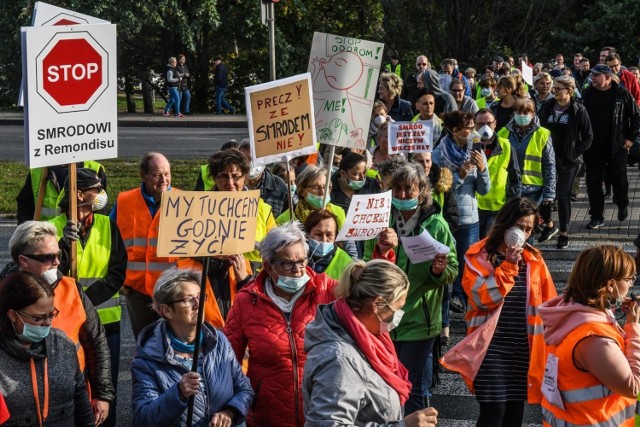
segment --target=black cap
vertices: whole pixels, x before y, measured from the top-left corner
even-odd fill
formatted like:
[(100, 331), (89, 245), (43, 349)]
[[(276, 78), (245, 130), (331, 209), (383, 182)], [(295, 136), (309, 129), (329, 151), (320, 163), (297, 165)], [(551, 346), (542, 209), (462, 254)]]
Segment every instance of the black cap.
[[(96, 186), (101, 184), (101, 180), (97, 175), (92, 169), (84, 168), (78, 168), (76, 175), (76, 185), (78, 190), (82, 191)], [(64, 187), (67, 192), (69, 187), (68, 177), (65, 181)]]
[(496, 62), (504, 62), (504, 60), (501, 56), (497, 55), (495, 57), (494, 55), (493, 61)]
[(592, 74), (599, 74), (612, 75), (613, 73), (610, 67), (606, 65), (602, 64), (598, 64), (596, 65), (590, 69)]

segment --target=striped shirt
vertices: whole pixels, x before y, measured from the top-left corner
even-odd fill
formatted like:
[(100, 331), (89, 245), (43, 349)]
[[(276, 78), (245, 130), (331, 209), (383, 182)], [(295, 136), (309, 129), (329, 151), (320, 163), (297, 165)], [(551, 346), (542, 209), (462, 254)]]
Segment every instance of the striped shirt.
[[(485, 357), (474, 382), (478, 402), (485, 403), (510, 401), (527, 399), (527, 376), (529, 365), (529, 347), (527, 331), (526, 305), (527, 301), (527, 270), (526, 266), (521, 265), (514, 287), (504, 298), (504, 304), (493, 336)], [(505, 260), (503, 255), (497, 255), (497, 264)]]

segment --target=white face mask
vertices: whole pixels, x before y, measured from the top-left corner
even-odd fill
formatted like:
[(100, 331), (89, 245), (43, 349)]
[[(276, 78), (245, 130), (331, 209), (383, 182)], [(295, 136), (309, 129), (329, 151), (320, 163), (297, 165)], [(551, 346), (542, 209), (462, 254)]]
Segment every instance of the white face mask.
[(399, 325), (404, 314), (404, 310), (400, 309), (395, 310), (395, 311), (391, 322), (385, 322), (381, 320), (379, 316), (377, 317), (380, 321), (380, 334), (388, 333), (394, 329)]
[(382, 115), (377, 115), (373, 121), (373, 122), (376, 127), (380, 127), (379, 126), (386, 121), (386, 117)]
[(49, 285), (53, 286), (58, 280), (58, 271), (55, 267), (54, 269), (51, 269), (47, 270), (41, 274), (41, 276)]
[(252, 166), (250, 169), (248, 176), (250, 180), (254, 180), (260, 177), (263, 172), (265, 167), (264, 165), (259, 165), (261, 166)]
[(108, 196), (105, 190), (103, 189), (98, 194), (92, 203), (92, 211), (99, 211), (105, 208), (107, 204), (108, 200)]
[(485, 141), (489, 140), (493, 137), (494, 133), (493, 129), (487, 124), (484, 124), (478, 131), (480, 135), (482, 140)]

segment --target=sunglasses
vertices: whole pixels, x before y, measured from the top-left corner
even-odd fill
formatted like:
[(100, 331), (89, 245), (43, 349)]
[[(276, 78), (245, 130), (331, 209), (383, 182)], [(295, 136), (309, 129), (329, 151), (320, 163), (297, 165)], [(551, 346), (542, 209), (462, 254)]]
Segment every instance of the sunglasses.
[(56, 253), (40, 254), (23, 254), (23, 256), (37, 261), (46, 265), (51, 265), (60, 260), (61, 256), (61, 250)]

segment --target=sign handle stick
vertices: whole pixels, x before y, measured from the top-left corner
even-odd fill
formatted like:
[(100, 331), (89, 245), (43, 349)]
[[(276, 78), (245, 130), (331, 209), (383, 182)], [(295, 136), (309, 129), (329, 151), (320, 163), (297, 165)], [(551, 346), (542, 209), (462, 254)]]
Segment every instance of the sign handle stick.
[(33, 219), (36, 221), (39, 221), (41, 216), (42, 207), (44, 199), (44, 194), (46, 190), (46, 183), (48, 175), (48, 167), (42, 168), (42, 172), (39, 184), (38, 196), (35, 208), (34, 217)]
[[(77, 177), (76, 162), (71, 162), (68, 167), (69, 173), (68, 181), (69, 180), (69, 218), (75, 225), (77, 222)], [(70, 251), (70, 273), (72, 278), (77, 279), (77, 254), (76, 241), (72, 241)]]
[(289, 216), (292, 221), (293, 221), (294, 217), (293, 200), (293, 196), (291, 190), (291, 183), (289, 178), (291, 169), (290, 163), (288, 158), (285, 155), (284, 160), (286, 165), (287, 177), (287, 184), (289, 196), (288, 201), (290, 216)]
[(323, 208), (326, 207), (327, 201), (329, 184), (331, 179), (331, 171), (335, 154), (335, 145), (331, 145), (330, 151), (329, 162), (327, 166), (327, 171), (328, 169), (325, 185), (325, 189), (323, 199)]
[[(209, 257), (203, 257), (203, 267), (200, 288), (200, 296), (198, 306), (198, 310), (196, 330), (196, 337), (194, 345), (193, 361), (191, 371), (198, 373), (198, 361), (201, 342), (200, 338), (202, 331), (202, 326), (204, 318), (206, 291), (207, 280), (209, 268)], [(191, 427), (192, 423), (194, 404), (194, 400), (195, 394), (188, 399), (188, 409), (186, 423), (186, 427)]]

